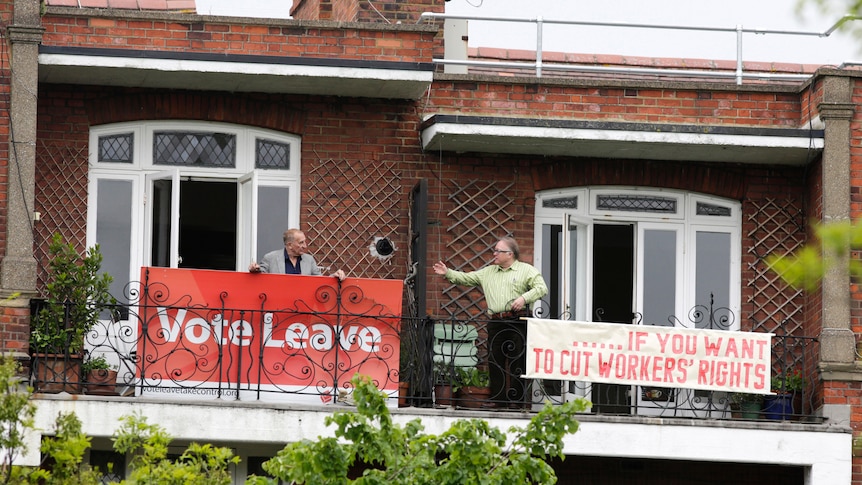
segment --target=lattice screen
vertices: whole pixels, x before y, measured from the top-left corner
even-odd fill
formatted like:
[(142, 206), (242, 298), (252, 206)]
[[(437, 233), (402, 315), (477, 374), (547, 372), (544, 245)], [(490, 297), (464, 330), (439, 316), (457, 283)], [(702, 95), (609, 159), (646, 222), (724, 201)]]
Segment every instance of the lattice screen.
[[(794, 334), (801, 328), (803, 320), (803, 291), (792, 288), (775, 273), (770, 271), (763, 260), (767, 255), (775, 253), (783, 254), (793, 252), (804, 246), (805, 238), (803, 211), (794, 200), (765, 199), (751, 202), (754, 210), (747, 218), (749, 223), (754, 226), (746, 235), (754, 242), (748, 252), (756, 257), (753, 263), (749, 263), (748, 270), (754, 275), (746, 284), (754, 291), (749, 301), (753, 306), (750, 322), (754, 331)], [(784, 327), (782, 331), (775, 332), (783, 323)]]
[[(451, 181), (451, 192), (447, 199), (455, 205), (447, 214), (452, 223), (445, 229), (452, 237), (447, 246), (447, 257), (445, 261), (448, 267), (461, 271), (473, 271), (487, 265), (490, 259), (490, 252), (496, 242), (500, 237), (513, 235), (504, 226), (515, 218), (511, 211), (515, 201), (507, 194), (515, 183), (501, 184), (497, 182), (472, 180), (462, 186), (455, 181)], [(467, 318), (485, 311), (484, 298), (479, 290), (473, 288), (451, 285), (444, 288), (443, 292), (444, 298), (443, 309), (456, 318)]]
[(406, 268), (394, 264), (395, 256), (384, 262), (370, 253), (369, 249), (375, 237), (388, 237), (394, 244), (396, 251), (406, 251), (407, 239), (399, 230), (401, 216), (406, 213), (406, 201), (402, 195), (401, 179), (392, 162), (365, 162), (331, 159), (318, 161), (308, 174), (309, 187), (303, 197), (306, 210), (302, 228), (309, 240), (309, 252), (313, 254), (319, 265), (329, 270), (342, 269), (350, 276), (357, 277), (403, 279), (406, 275)]
[(54, 233), (59, 232), (65, 240), (73, 243), (80, 252), (86, 248), (87, 195), (87, 147), (66, 144), (38, 142), (36, 149), (35, 186), (35, 210), (41, 213), (41, 221), (35, 224), (34, 245), (36, 259), (39, 265), (38, 286), (40, 292), (44, 291), (47, 263), (46, 259), (48, 242)]

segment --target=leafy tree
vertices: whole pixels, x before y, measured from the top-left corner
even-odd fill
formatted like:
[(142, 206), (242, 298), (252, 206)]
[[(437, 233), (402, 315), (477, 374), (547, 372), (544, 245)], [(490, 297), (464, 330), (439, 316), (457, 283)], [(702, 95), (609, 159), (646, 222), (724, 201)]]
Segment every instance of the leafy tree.
[[(589, 403), (581, 399), (558, 406), (547, 406), (533, 418), (525, 428), (512, 427), (507, 431), (515, 436), (511, 439), (503, 432), (480, 419), (457, 420), (448, 430), (439, 435), (424, 434), (420, 419), (414, 419), (402, 426), (394, 424), (385, 402), (385, 395), (372, 384), (369, 378), (356, 376), (353, 380), (357, 412), (338, 412), (326, 418), (326, 425), (336, 425), (335, 436), (314, 441), (306, 440), (289, 444), (262, 467), (270, 474), (289, 483), (333, 485), (351, 484), (364, 485), (434, 484), (453, 485), (529, 483), (542, 484), (556, 484), (555, 472), (544, 459), (554, 457), (564, 458), (562, 437), (578, 430), (575, 414), (585, 411)], [(360, 478), (350, 479), (347, 475), (354, 465), (367, 467)]]
[(825, 14), (834, 16), (835, 20), (840, 22), (839, 28), (846, 28), (852, 32), (856, 37), (862, 37), (862, 0), (797, 0), (796, 6), (797, 16), (803, 16), (803, 9), (811, 4)]
[(854, 278), (862, 278), (862, 261), (850, 259), (846, 256), (848, 250), (862, 248), (862, 224), (855, 224), (848, 221), (842, 221), (814, 226), (815, 240), (792, 254), (774, 254), (767, 257), (766, 262), (774, 271), (792, 286), (810, 291), (817, 288), (827, 271), (836, 266), (846, 267)]
[(239, 458), (234, 456), (230, 449), (204, 444), (192, 443), (177, 460), (171, 460), (168, 456), (168, 447), (172, 438), (159, 426), (147, 423), (146, 418), (140, 415), (124, 416), (121, 421), (121, 426), (114, 436), (114, 448), (117, 452), (135, 455), (130, 464), (131, 472), (129, 478), (120, 483), (129, 485), (146, 484), (173, 485), (228, 485), (233, 482), (228, 467), (239, 462)]
[(33, 428), (36, 406), (29, 400), (32, 390), (24, 386), (18, 376), (21, 374), (21, 366), (11, 357), (5, 354), (0, 357), (0, 470), (2, 474), (1, 478), (3, 483), (10, 483), (18, 478), (20, 470), (12, 466), (13, 460), (20, 454), (26, 453), (26, 446), (24, 442), (24, 435), (26, 431)]
[[(368, 377), (353, 378), (356, 412), (336, 412), (325, 420), (328, 425), (336, 425), (335, 437), (290, 443), (262, 467), (271, 475), (289, 483), (328, 484), (397, 485), (401, 484), (486, 485), (517, 483), (554, 484), (556, 477), (546, 458), (564, 458), (562, 438), (578, 430), (575, 414), (585, 410), (589, 403), (580, 399), (560, 406), (547, 406), (523, 427), (509, 427), (511, 437), (481, 419), (461, 419), (440, 435), (425, 434), (419, 418), (400, 426), (394, 423), (385, 402), (385, 394), (375, 388)], [(45, 461), (40, 468), (13, 466), (11, 459), (24, 451), (23, 433), (33, 427), (34, 405), (29, 399), (33, 391), (17, 384), (16, 371), (20, 369), (10, 357), (0, 357), (0, 445), (4, 449), (1, 483), (19, 485), (101, 485), (101, 474), (84, 463), (83, 458), (91, 442), (83, 432), (80, 420), (73, 414), (59, 414), (54, 437), (44, 438), (41, 448)], [(129, 477), (119, 485), (157, 484), (162, 485), (226, 485), (232, 483), (230, 466), (239, 462), (230, 449), (192, 443), (178, 459), (171, 460), (167, 451), (172, 438), (159, 426), (147, 423), (146, 418), (134, 415), (123, 417), (114, 437), (114, 450), (132, 455)], [(272, 479), (252, 476), (246, 482), (251, 485), (274, 484)], [(354, 479), (347, 478), (355, 466), (365, 467), (361, 477)]]

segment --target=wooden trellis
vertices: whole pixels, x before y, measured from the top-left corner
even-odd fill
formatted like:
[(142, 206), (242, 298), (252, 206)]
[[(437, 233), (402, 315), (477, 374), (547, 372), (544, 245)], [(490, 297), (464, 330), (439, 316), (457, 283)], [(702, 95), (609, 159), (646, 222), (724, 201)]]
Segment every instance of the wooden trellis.
[(376, 237), (387, 237), (393, 242), (397, 252), (405, 249), (407, 242), (404, 231), (399, 229), (406, 202), (402, 196), (401, 178), (392, 162), (366, 162), (328, 159), (318, 161), (309, 172), (307, 179), (309, 186), (303, 195), (305, 214), (301, 227), (310, 241), (310, 251), (321, 266), (330, 270), (343, 269), (349, 276), (373, 278), (394, 278), (403, 279), (406, 274), (406, 268), (392, 264), (393, 258), (381, 260), (371, 254), (369, 248)]
[(41, 213), (40, 222), (34, 226), (34, 236), (35, 258), (39, 262), (38, 283), (40, 290), (44, 288), (47, 263), (47, 247), (53, 233), (60, 233), (66, 241), (73, 243), (80, 251), (86, 247), (87, 195), (88, 176), (87, 169), (87, 147), (64, 144), (39, 142), (36, 149), (35, 184), (35, 210)]
[[(447, 264), (450, 268), (461, 271), (472, 271), (488, 265), (490, 252), (499, 237), (512, 235), (505, 226), (514, 219), (511, 209), (514, 203), (513, 199), (508, 194), (514, 183), (502, 184), (492, 181), (471, 180), (464, 185), (460, 185), (455, 181), (450, 182), (451, 192), (447, 199), (455, 205), (446, 214), (452, 222), (445, 231), (452, 236), (447, 245)], [(444, 298), (443, 309), (455, 318), (466, 318), (484, 311), (484, 298), (479, 290), (472, 288), (449, 285), (443, 289)]]
[[(753, 242), (748, 252), (754, 256), (747, 268), (753, 275), (746, 285), (753, 291), (748, 302), (754, 306), (749, 320), (753, 331), (794, 334), (801, 328), (803, 319), (803, 291), (790, 286), (777, 274), (769, 269), (764, 260), (767, 255), (791, 253), (801, 248), (805, 242), (805, 235), (802, 210), (794, 200), (765, 199), (751, 202), (753, 210), (746, 219), (754, 226), (746, 235)], [(775, 332), (782, 326), (781, 331)]]

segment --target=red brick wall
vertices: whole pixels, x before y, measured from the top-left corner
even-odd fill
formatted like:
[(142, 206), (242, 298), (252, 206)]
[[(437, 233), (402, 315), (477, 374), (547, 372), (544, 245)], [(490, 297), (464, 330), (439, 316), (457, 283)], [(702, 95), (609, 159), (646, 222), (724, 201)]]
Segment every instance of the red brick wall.
[(188, 22), (136, 19), (69, 17), (47, 15), (42, 18), (45, 29), (44, 45), (79, 47), (96, 47), (116, 49), (130, 49), (229, 54), (331, 58), (384, 61), (431, 62), (435, 32), (423, 32), (420, 28), (402, 30), (372, 29), (353, 29), (314, 27), (303, 27), (287, 23), (279, 25), (230, 24), (218, 22)]
[(294, 0), (290, 14), (293, 19), (302, 20), (320, 20), (320, 6), (321, 0)]
[(785, 93), (729, 90), (714, 91), (683, 89), (574, 87), (559, 85), (533, 84), (503, 84), (448, 81), (435, 83), (435, 92), (427, 111), (448, 114), (479, 115), (492, 113), (499, 116), (502, 110), (506, 116), (615, 121), (654, 123), (722, 125), (742, 126), (799, 127), (801, 123), (799, 95), (791, 91)]
[[(396, 23), (400, 22), (406, 24), (416, 23), (423, 12), (443, 13), (445, 9), (445, 4), (444, 0), (385, 0), (387, 1), (359, 2), (360, 10), (358, 20), (364, 22), (377, 22)], [(351, 0), (333, 0), (337, 2), (342, 1), (353, 1)]]
[(29, 306), (22, 307), (4, 306), (0, 308), (0, 351), (6, 351), (26, 353), (29, 345)]
[(443, 13), (445, 9), (444, 0), (415, 0), (411, 1), (395, 0), (380, 0), (365, 2), (357, 0), (294, 0), (291, 15), (294, 19), (309, 20), (331, 20), (341, 22), (408, 23), (416, 23), (423, 12), (430, 12)]

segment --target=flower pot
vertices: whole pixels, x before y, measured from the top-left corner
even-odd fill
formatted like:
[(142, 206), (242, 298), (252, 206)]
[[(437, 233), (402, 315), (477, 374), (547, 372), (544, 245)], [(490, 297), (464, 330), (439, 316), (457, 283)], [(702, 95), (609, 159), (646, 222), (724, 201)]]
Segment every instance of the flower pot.
[(399, 382), (398, 391), (398, 407), (407, 407), (408, 405), (409, 390), (410, 382)]
[(488, 400), (490, 396), (490, 388), (486, 387), (466, 386), (458, 390), (459, 404), (466, 408), (481, 408)]
[(86, 393), (93, 395), (117, 395), (116, 386), (117, 371), (108, 369), (93, 369), (87, 375)]
[(63, 354), (33, 353), (34, 388), (35, 392), (52, 393), (66, 392), (72, 394), (80, 394), (82, 390), (82, 371), (83, 357), (79, 354), (67, 355)]
[(789, 420), (793, 413), (792, 394), (788, 393), (784, 393), (771, 396), (766, 396), (763, 403), (763, 408), (764, 414), (767, 419), (778, 420)]
[(438, 384), (434, 386), (434, 390), (435, 406), (440, 407), (448, 407), (452, 405), (452, 400), (453, 394), (451, 385), (445, 384)]
[(739, 411), (741, 419), (758, 419), (760, 415), (761, 409), (761, 402), (745, 402), (739, 404)]

